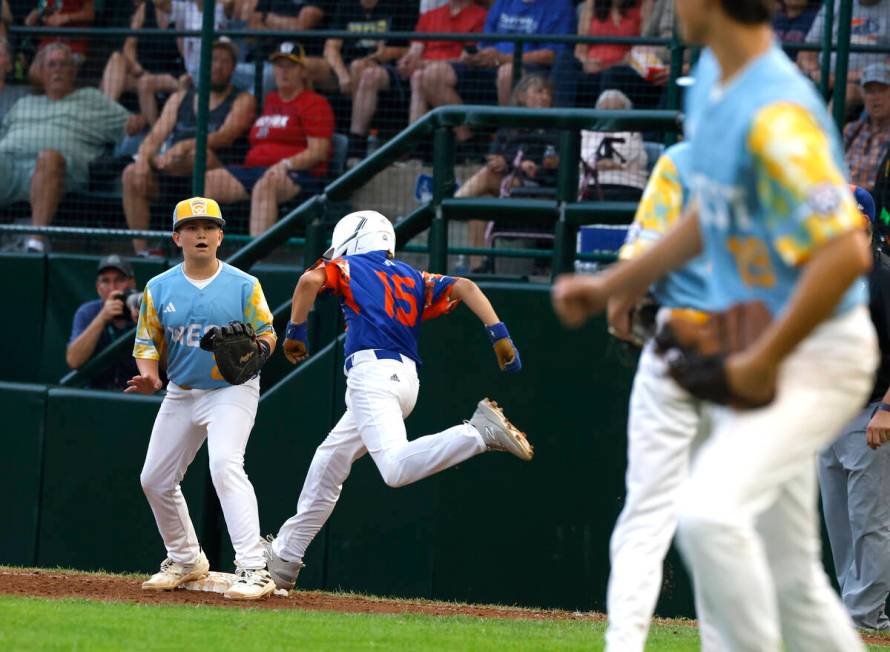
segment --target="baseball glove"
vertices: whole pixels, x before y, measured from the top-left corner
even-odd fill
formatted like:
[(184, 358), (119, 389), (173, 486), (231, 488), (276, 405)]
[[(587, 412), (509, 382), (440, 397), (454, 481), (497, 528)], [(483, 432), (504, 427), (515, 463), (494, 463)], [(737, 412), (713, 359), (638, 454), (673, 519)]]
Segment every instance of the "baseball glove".
[(656, 335), (656, 317), (659, 310), (660, 306), (652, 296), (647, 294), (636, 303), (631, 313), (630, 343), (637, 347), (642, 347), (651, 339)]
[(200, 340), (200, 347), (204, 350), (212, 352), (220, 373), (227, 382), (233, 385), (241, 384), (256, 376), (269, 358), (269, 346), (264, 340), (258, 340), (251, 324), (233, 321), (222, 327), (214, 326), (208, 330)]
[(759, 336), (770, 322), (770, 313), (763, 303), (757, 301), (735, 305), (723, 313), (704, 313), (692, 311), (676, 310), (658, 332), (655, 339), (656, 351), (664, 356), (668, 366), (668, 372), (675, 381), (692, 395), (700, 399), (737, 408), (748, 408), (761, 407), (773, 401), (773, 394), (763, 399), (754, 399), (736, 394), (729, 385), (725, 363), (728, 356), (745, 349)]

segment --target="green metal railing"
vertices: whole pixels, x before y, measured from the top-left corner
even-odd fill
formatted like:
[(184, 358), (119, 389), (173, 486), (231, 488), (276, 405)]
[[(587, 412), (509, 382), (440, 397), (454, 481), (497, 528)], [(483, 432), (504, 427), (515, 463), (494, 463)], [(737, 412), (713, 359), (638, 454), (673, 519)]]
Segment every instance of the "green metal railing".
[[(434, 136), (433, 199), (397, 223), (395, 229), (400, 249), (405, 248), (413, 237), (429, 229), (429, 247), (414, 249), (429, 251), (431, 272), (445, 272), (448, 253), (478, 253), (474, 248), (448, 249), (447, 220), (494, 219), (507, 215), (513, 220), (539, 221), (543, 218), (553, 219), (555, 239), (551, 256), (553, 274), (570, 270), (576, 257), (574, 244), (577, 227), (582, 224), (628, 222), (637, 206), (631, 202), (577, 202), (581, 129), (598, 131), (638, 131), (658, 128), (670, 133), (680, 130), (680, 113), (673, 111), (600, 111), (588, 109), (534, 109), (465, 105), (456, 107), (439, 107), (400, 133), (340, 177), (326, 186), (321, 194), (313, 196), (281, 219), (267, 232), (253, 239), (227, 259), (228, 263), (246, 270), (275, 249), (289, 241), (301, 227), (305, 227), (304, 264), (310, 263), (323, 253), (327, 240), (322, 218), (326, 202), (344, 199), (405, 153), (412, 151), (422, 139)], [(489, 127), (521, 125), (563, 130), (557, 178), (557, 194), (554, 200), (488, 199), (484, 198), (456, 199), (452, 197), (454, 185), (454, 126), (460, 124)], [(131, 345), (133, 331), (125, 334), (82, 367), (61, 378), (60, 385), (80, 385), (103, 369)], [(133, 232), (119, 231), (120, 237), (133, 237)], [(594, 254), (583, 259), (598, 259)]]

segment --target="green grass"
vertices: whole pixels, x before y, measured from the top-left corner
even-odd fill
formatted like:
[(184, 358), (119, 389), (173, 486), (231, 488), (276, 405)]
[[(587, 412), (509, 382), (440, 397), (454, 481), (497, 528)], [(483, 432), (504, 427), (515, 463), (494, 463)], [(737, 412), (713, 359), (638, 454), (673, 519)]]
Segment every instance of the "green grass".
[[(251, 650), (328, 650), (342, 652), (353, 650), (410, 651), (461, 650), (484, 651), (537, 650), (602, 650), (603, 622), (513, 620), (393, 615), (363, 615), (291, 610), (239, 609), (199, 606), (155, 606), (67, 599), (53, 600), (0, 596), (0, 649), (20, 651), (39, 650), (202, 650), (247, 652)], [(683, 621), (654, 624), (647, 649), (659, 652), (698, 650), (696, 630)]]
[[(214, 607), (150, 606), (77, 600), (47, 600), (32, 598), (0, 597), (0, 649), (9, 650), (234, 650), (246, 652), (250, 650), (383, 650), (387, 651), (448, 650), (500, 651), (521, 650), (588, 650), (601, 648), (603, 623), (513, 620), (392, 615), (360, 615), (289, 610), (278, 611), (237, 609)], [(697, 650), (695, 632), (691, 627), (659, 627), (652, 637), (663, 651)]]

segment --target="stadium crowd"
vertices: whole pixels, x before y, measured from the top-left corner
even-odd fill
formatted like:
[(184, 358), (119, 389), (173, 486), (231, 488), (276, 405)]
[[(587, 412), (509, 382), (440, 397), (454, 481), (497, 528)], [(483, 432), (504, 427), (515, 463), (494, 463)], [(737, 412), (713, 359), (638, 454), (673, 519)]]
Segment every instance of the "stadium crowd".
[[(326, 180), (367, 155), (369, 150), (437, 106), (463, 103), (526, 104), (526, 94), (513, 88), (513, 43), (495, 40), (498, 34), (672, 37), (673, 11), (670, 0), (345, 0), (221, 0), (215, 4), (214, 23), (216, 30), (248, 29), (292, 32), (288, 37), (217, 39), (212, 56), (206, 194), (223, 202), (249, 204), (248, 231), (257, 236), (276, 222), (282, 205), (318, 192)], [(13, 34), (0, 38), (0, 220), (29, 219), (33, 225), (50, 225), (66, 194), (99, 190), (117, 198), (116, 222), (140, 231), (150, 226), (152, 202), (168, 204), (187, 188), (195, 160), (196, 111), (201, 39), (163, 31), (200, 29), (203, 18), (202, 0), (1, 0), (0, 33), (8, 33), (10, 24), (39, 27), (120, 27), (134, 30), (126, 37)], [(578, 44), (526, 42), (522, 55), (524, 84), (549, 95), (528, 105), (628, 108), (664, 108), (670, 67), (670, 48), (623, 43)], [(890, 74), (887, 53), (854, 52), (850, 58), (844, 143), (855, 183), (874, 191), (890, 144)], [(486, 163), (458, 194), (510, 196), (516, 186), (553, 187), (552, 156), (544, 162), (539, 134), (474, 133), (466, 126), (455, 127), (459, 158)], [(581, 199), (637, 199), (660, 149), (644, 146), (644, 134), (586, 134)], [(795, 44), (821, 42), (826, 12), (818, 1), (784, 0), (775, 21), (776, 31), (803, 70), (817, 82), (821, 69), (819, 52), (795, 49)], [(852, 43), (882, 46), (890, 45), (890, 0), (854, 0)], [(379, 31), (479, 34), (479, 41), (377, 41), (359, 35)], [(319, 28), (354, 32), (357, 38), (327, 39), (312, 36)], [(48, 242), (37, 236), (20, 240), (16, 247), (44, 251)], [(471, 229), (471, 246), (485, 244), (483, 222)], [(136, 238), (134, 252), (151, 255), (146, 240)], [(887, 203), (878, 192), (879, 210)]]

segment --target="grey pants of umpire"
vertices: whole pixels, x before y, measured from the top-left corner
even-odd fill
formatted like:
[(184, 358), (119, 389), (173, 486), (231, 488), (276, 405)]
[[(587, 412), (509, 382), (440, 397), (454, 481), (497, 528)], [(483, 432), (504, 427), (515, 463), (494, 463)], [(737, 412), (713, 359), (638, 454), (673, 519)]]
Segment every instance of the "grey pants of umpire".
[(837, 440), (821, 452), (818, 462), (819, 481), (825, 519), (842, 600), (857, 626), (875, 629), (890, 629), (890, 621), (885, 612), (885, 604), (890, 592), (890, 443), (872, 451), (866, 443), (866, 427), (880, 404), (876, 402), (870, 404), (851, 421)]

